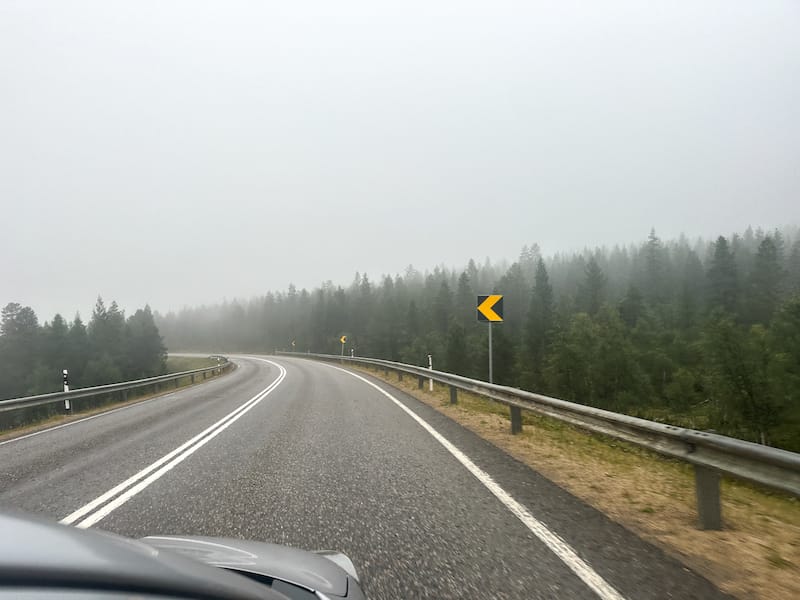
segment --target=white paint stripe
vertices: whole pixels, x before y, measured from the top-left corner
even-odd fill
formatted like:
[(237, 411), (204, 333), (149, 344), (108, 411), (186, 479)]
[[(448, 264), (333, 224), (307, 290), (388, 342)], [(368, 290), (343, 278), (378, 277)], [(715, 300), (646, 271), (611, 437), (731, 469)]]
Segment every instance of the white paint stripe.
[[(165, 399), (172, 396), (189, 390), (198, 384), (194, 384), (184, 388), (141, 401), (132, 401), (130, 404), (98, 413), (90, 416), (65, 423), (0, 442), (0, 446), (8, 444), (71, 426), (87, 421), (109, 415), (117, 412), (135, 408), (152, 402)], [(209, 383), (216, 381), (212, 379)]]
[(109, 410), (87, 417), (34, 432), (0, 442), (0, 446), (23, 440), (28, 438), (47, 433), (63, 428), (108, 415), (121, 411), (137, 407), (157, 400), (161, 400), (180, 392), (170, 392), (170, 393), (137, 402), (132, 403), (128, 405), (114, 409)]
[(325, 365), (348, 374), (368, 384), (390, 399), (412, 418), (443, 446), (532, 532), (538, 538), (580, 578), (592, 590), (603, 600), (625, 600), (623, 596), (577, 555), (571, 546), (550, 530), (530, 513), (527, 508), (517, 501), (461, 451), (424, 420), (384, 389), (360, 375), (332, 365)]
[[(177, 448), (92, 501), (72, 513), (59, 522), (66, 524), (72, 524), (99, 507), (101, 508), (81, 521), (77, 526), (83, 528), (93, 525), (158, 479), (216, 436), (260, 402), (282, 382), (286, 375), (286, 370), (280, 365), (264, 359), (256, 359), (276, 366), (280, 371), (279, 375), (268, 387), (227, 415)], [(115, 496), (119, 496), (110, 502)]]

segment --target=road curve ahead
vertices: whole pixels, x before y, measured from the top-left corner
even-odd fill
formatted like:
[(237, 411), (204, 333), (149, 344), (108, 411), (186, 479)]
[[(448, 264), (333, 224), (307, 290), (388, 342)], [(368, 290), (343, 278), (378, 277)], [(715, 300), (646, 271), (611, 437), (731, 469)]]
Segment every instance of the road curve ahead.
[(295, 358), (237, 357), (238, 370), (224, 378), (64, 427), (0, 444), (0, 508), (16, 507), (82, 527), (96, 527), (135, 537), (156, 534), (213, 535), (269, 541), (306, 548), (342, 550), (354, 560), (369, 598), (638, 599), (726, 597), (711, 584), (458, 424), (381, 381), (334, 366)]

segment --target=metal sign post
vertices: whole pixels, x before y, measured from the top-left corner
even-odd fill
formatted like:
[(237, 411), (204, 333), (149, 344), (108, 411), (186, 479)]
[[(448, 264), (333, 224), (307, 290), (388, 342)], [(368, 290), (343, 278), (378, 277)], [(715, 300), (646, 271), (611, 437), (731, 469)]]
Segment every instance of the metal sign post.
[(340, 339), (341, 347), (341, 354), (342, 358), (344, 356), (344, 352), (345, 346), (347, 340), (347, 336), (346, 335), (342, 335)]
[(488, 382), (493, 384), (493, 355), (492, 332), (492, 322), (488, 322)]
[(498, 294), (482, 295), (477, 297), (477, 320), (480, 322), (487, 322), (489, 327), (488, 336), (488, 379), (489, 383), (493, 383), (493, 361), (492, 324), (495, 322), (503, 322), (503, 296)]

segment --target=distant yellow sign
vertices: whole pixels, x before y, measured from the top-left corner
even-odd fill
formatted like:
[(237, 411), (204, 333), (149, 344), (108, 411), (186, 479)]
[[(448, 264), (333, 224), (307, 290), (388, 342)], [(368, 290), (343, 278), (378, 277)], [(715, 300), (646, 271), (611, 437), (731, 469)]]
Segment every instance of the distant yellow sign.
[(347, 336), (346, 335), (342, 335), (340, 339), (341, 344), (346, 344), (347, 340)]
[(477, 317), (478, 321), (489, 322), (503, 322), (503, 295), (493, 294), (495, 295), (486, 295), (478, 296), (477, 305)]

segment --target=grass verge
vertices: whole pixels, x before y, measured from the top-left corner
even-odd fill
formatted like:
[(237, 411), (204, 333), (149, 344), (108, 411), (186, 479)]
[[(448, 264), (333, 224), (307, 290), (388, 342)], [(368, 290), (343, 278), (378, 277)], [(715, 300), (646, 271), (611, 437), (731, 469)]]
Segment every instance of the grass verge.
[(169, 356), (167, 359), (167, 373), (173, 373), (193, 370), (212, 366), (217, 364), (217, 360), (206, 357), (196, 356)]
[(436, 384), (433, 392), (418, 389), (416, 378), (406, 375), (402, 383), (394, 373), (384, 377), (382, 369), (361, 368), (430, 406), (476, 433), (704, 576), (724, 591), (742, 599), (775, 599), (800, 598), (800, 503), (797, 499), (732, 480), (722, 480), (723, 532), (697, 530), (693, 470), (687, 463), (665, 458), (633, 445), (590, 433), (550, 418), (523, 411), (523, 433), (511, 436), (508, 407), (473, 394), (459, 391), (457, 405), (449, 404), (449, 388)]

